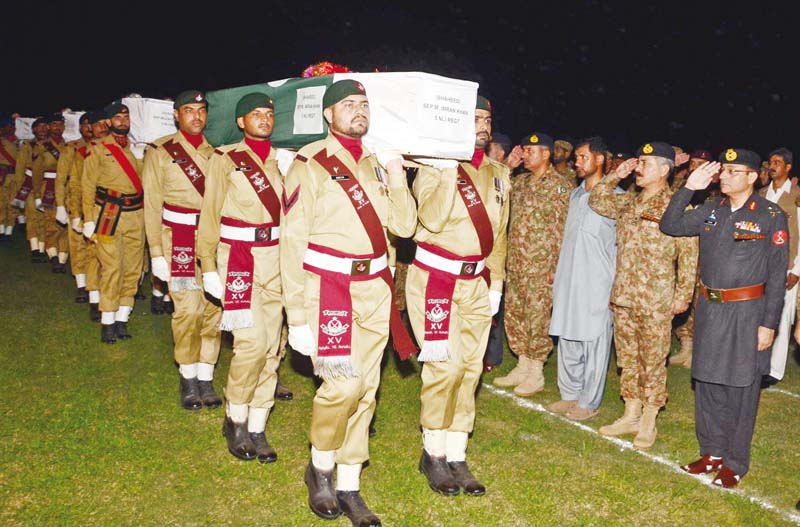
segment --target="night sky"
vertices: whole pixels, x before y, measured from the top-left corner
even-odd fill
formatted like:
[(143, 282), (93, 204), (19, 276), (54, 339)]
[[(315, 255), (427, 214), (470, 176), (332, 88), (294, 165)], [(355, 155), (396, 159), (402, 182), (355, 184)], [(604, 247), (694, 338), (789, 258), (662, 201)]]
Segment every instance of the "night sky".
[(703, 6), (701, 2), (533, 2), (521, 3), (487, 2), (479, 8), (462, 3), (410, 2), (380, 3), (218, 2), (219, 9), (202, 9), (200, 3), (107, 1), (90, 7), (80, 2), (13, 2), (24, 6), (5, 7), (2, 37), (3, 60), (0, 111), (33, 116), (68, 107), (77, 110), (97, 108), (131, 91), (154, 98), (172, 97), (186, 88), (212, 90), (299, 76), (306, 66), (324, 59), (344, 64), (356, 71), (422, 71), (476, 81), (495, 106), (495, 128), (516, 140), (533, 130), (574, 139), (600, 133), (614, 150), (631, 152), (644, 141), (664, 140), (690, 149), (736, 146), (753, 148), (764, 154), (776, 146), (787, 146), (800, 155), (800, 140), (796, 132), (800, 114), (800, 103), (794, 80), (799, 47), (794, 2), (753, 2), (744, 7)]

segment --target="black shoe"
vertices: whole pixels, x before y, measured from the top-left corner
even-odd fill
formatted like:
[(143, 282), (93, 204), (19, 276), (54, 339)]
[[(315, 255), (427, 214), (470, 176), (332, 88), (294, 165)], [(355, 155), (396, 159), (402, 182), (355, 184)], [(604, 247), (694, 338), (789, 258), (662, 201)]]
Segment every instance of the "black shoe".
[(159, 297), (155, 295), (151, 295), (151, 301), (150, 306), (151, 314), (156, 315), (164, 315), (164, 310), (163, 297)]
[(222, 405), (222, 400), (215, 391), (213, 387), (212, 381), (198, 381), (199, 395), (202, 405), (208, 408), (216, 408)]
[(249, 437), (255, 448), (258, 459), (260, 463), (271, 463), (277, 461), (277, 453), (268, 443), (264, 432), (259, 433), (249, 433)]
[(226, 437), (228, 449), (231, 454), (240, 459), (249, 461), (255, 459), (257, 455), (253, 444), (247, 430), (247, 422), (241, 423), (236, 423), (228, 416), (226, 415), (223, 426), (223, 436)]
[(38, 255), (38, 259), (37, 263), (47, 263), (49, 260), (46, 253), (39, 250)]
[(66, 263), (59, 263), (58, 272), (61, 274), (66, 274)]
[(172, 300), (168, 300), (163, 300), (164, 312), (167, 314), (172, 315), (174, 312), (174, 304)]
[(187, 410), (198, 410), (202, 408), (202, 402), (199, 394), (198, 381), (196, 377), (195, 378), (187, 379), (180, 375), (180, 384), (181, 406)]
[(373, 423), (370, 423), (368, 430), (368, 436), (371, 438), (377, 435), (377, 432), (375, 427)]
[(82, 287), (78, 288), (77, 293), (75, 299), (75, 303), (83, 304), (88, 303), (89, 299), (89, 297), (88, 293), (85, 288), (86, 287)]
[(289, 401), (293, 399), (293, 393), (291, 390), (281, 383), (279, 378), (276, 385), (275, 394), (275, 398), (279, 400)]
[(116, 342), (117, 338), (116, 328), (115, 324), (101, 324), (101, 342), (108, 344), (113, 344)]
[[(31, 253), (31, 263), (42, 263), (41, 257), (42, 253), (37, 250), (32, 250)], [(46, 259), (46, 257), (44, 261), (48, 261)]]
[(115, 325), (116, 329), (116, 334), (117, 338), (121, 340), (125, 340), (132, 339), (132, 335), (128, 333), (127, 326), (127, 322), (116, 321), (114, 325)]
[(382, 525), (380, 520), (368, 507), (361, 496), (359, 491), (337, 491), (336, 496), (341, 510), (351, 521), (353, 526), (358, 527), (379, 527)]
[(422, 455), (419, 464), (419, 471), (425, 475), (431, 489), (444, 495), (451, 496), (456, 496), (459, 492), (459, 485), (455, 480), (451, 472), (445, 456), (431, 456), (423, 449)]
[(99, 310), (99, 303), (89, 303), (89, 314), (91, 322), (99, 322), (101, 319), (101, 314)]
[(142, 291), (142, 286), (141, 282), (140, 282), (137, 288), (137, 290), (134, 296), (135, 301), (136, 300), (142, 300), (146, 298)]
[(476, 496), (481, 496), (485, 494), (486, 490), (485, 486), (477, 480), (471, 472), (466, 462), (448, 462), (448, 465), (453, 476), (458, 485), (463, 489), (465, 494)]
[(308, 502), (311, 510), (318, 516), (324, 519), (335, 519), (342, 513), (336, 496), (333, 490), (333, 470), (326, 471), (320, 470), (313, 466), (313, 464), (310, 460), (305, 473), (304, 479), (309, 493)]
[(777, 379), (769, 375), (764, 375), (762, 376), (761, 385), (761, 389), (765, 389), (775, 385), (779, 382), (779, 379)]
[(58, 260), (56, 256), (54, 256), (49, 258), (49, 261), (51, 265), (51, 272), (55, 274), (56, 273), (58, 273), (57, 266), (58, 268)]

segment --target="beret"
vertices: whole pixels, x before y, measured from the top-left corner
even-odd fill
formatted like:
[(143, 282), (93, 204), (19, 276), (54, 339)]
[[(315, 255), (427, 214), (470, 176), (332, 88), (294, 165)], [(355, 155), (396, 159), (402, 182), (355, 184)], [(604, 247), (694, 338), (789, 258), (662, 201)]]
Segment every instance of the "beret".
[(48, 124), (49, 123), (58, 122), (62, 122), (66, 121), (62, 113), (58, 112), (58, 113), (51, 114), (47, 119)]
[(492, 111), (492, 106), (490, 100), (483, 96), (478, 95), (476, 101), (476, 110), (483, 110), (487, 111), (491, 113)]
[(707, 150), (701, 149), (697, 149), (690, 154), (690, 159), (702, 159), (710, 162), (713, 158), (712, 153)]
[(264, 93), (255, 92), (243, 96), (236, 104), (236, 110), (235, 114), (236, 118), (243, 117), (252, 111), (257, 108), (269, 108), (274, 110), (274, 104), (272, 99)]
[(105, 107), (103, 111), (104, 116), (106, 119), (110, 119), (115, 115), (121, 113), (129, 113), (129, 108), (120, 101), (114, 101)]
[(672, 146), (664, 142), (649, 142), (639, 147), (636, 152), (636, 157), (645, 156), (652, 156), (661, 157), (674, 163), (675, 161), (676, 153)]
[(208, 104), (204, 94), (198, 90), (187, 90), (182, 92), (176, 97), (174, 101), (173, 108), (176, 109), (183, 105), (188, 104), (205, 103), (207, 107)]
[(554, 141), (552, 137), (545, 133), (535, 132), (528, 135), (523, 138), (520, 144), (522, 146), (542, 146), (547, 148), (552, 149), (554, 145)]
[(745, 165), (757, 171), (761, 169), (761, 160), (758, 154), (750, 150), (735, 148), (729, 148), (720, 153), (719, 158), (719, 162), (726, 164), (738, 164)]
[(327, 89), (323, 97), (323, 108), (327, 108), (339, 102), (350, 95), (362, 95), (366, 96), (366, 92), (362, 83), (352, 79), (343, 79), (335, 82), (330, 86)]

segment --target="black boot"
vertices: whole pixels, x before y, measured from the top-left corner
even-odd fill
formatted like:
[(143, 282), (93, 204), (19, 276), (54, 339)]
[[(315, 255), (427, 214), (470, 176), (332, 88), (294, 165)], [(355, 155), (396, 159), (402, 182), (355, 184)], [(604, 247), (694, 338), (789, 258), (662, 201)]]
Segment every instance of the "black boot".
[(164, 313), (163, 297), (157, 296), (153, 294), (151, 297), (151, 301), (150, 306), (151, 314), (156, 315), (163, 315)]
[(164, 312), (165, 313), (171, 315), (174, 313), (174, 304), (172, 300), (168, 300), (163, 300)]
[(142, 300), (146, 298), (142, 291), (142, 284), (143, 280), (141, 279), (140, 279), (137, 286), (137, 290), (134, 296), (135, 301), (136, 300)]
[(451, 496), (456, 496), (459, 492), (459, 486), (452, 474), (445, 456), (430, 456), (423, 447), (422, 455), (419, 464), (419, 471), (425, 475), (431, 489), (444, 495)]
[(132, 335), (128, 333), (127, 322), (116, 321), (114, 325), (115, 325), (116, 329), (116, 334), (117, 338), (121, 340), (125, 340), (132, 339)]
[(56, 274), (60, 272), (58, 269), (59, 264), (58, 260), (56, 256), (54, 256), (49, 259), (51, 266), (51, 273)]
[(260, 433), (249, 433), (250, 439), (254, 446), (259, 462), (264, 463), (269, 463), (277, 461), (277, 452), (269, 445), (264, 432)]
[(101, 319), (101, 314), (99, 310), (99, 303), (89, 303), (89, 314), (91, 322), (99, 322)]
[(32, 250), (31, 253), (31, 263), (42, 263), (41, 260), (41, 253), (37, 250)]
[(461, 462), (448, 462), (448, 465), (453, 476), (458, 485), (463, 489), (465, 494), (476, 496), (481, 496), (485, 494), (486, 490), (485, 486), (474, 477), (465, 461)]
[(223, 425), (223, 435), (227, 440), (227, 444), (229, 452), (236, 457), (243, 460), (251, 460), (255, 459), (257, 455), (253, 444), (247, 430), (247, 422), (241, 423), (236, 423), (227, 415)]
[(187, 379), (180, 375), (180, 383), (181, 407), (187, 410), (198, 410), (202, 408), (202, 402), (199, 394), (198, 381), (196, 377), (195, 378)]
[(342, 513), (333, 490), (333, 470), (324, 471), (316, 468), (310, 460), (304, 478), (309, 494), (308, 502), (311, 509), (316, 515), (324, 519), (335, 519)]
[(275, 395), (275, 399), (287, 401), (293, 399), (293, 393), (291, 390), (281, 383), (280, 379), (279, 377), (276, 384)]
[(80, 304), (84, 304), (88, 302), (89, 301), (89, 297), (88, 293), (85, 288), (86, 287), (80, 287), (77, 291), (75, 299), (75, 302)]
[(48, 262), (48, 258), (46, 253), (42, 251), (38, 251), (38, 259), (37, 263), (46, 263)]
[(359, 491), (337, 491), (337, 499), (341, 510), (351, 521), (352, 525), (358, 527), (379, 527), (382, 525), (380, 520), (368, 507), (363, 500)]
[(115, 344), (117, 337), (115, 324), (101, 324), (101, 342), (108, 344)]
[(222, 405), (222, 400), (215, 391), (213, 387), (212, 381), (198, 381), (199, 395), (202, 405), (208, 408), (216, 408)]

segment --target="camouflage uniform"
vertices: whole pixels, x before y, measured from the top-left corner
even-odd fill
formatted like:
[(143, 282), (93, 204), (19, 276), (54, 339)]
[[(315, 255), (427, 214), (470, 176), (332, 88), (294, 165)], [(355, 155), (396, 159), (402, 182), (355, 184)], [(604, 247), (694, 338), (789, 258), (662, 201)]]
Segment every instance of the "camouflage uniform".
[(542, 362), (546, 360), (553, 347), (549, 331), (550, 317), (552, 305), (552, 286), (547, 279), (555, 274), (569, 203), (570, 193), (574, 185), (551, 166), (540, 179), (536, 180), (532, 174), (527, 172), (515, 177), (512, 183), (509, 240), (514, 240), (508, 247), (505, 321), (509, 347), (518, 355)]
[(617, 238), (618, 244), (617, 271), (610, 300), (614, 305), (615, 342), (618, 365), (622, 370), (620, 382), (622, 397), (626, 400), (638, 400), (651, 407), (663, 407), (667, 400), (666, 377), (666, 358), (669, 353), (671, 341), (672, 300), (691, 301), (694, 290), (698, 250), (696, 238), (666, 236), (659, 228), (659, 222), (672, 196), (672, 191), (667, 187), (647, 199), (640, 193), (613, 194), (620, 179), (612, 174), (604, 178), (591, 194), (589, 205), (599, 214), (617, 220)]

